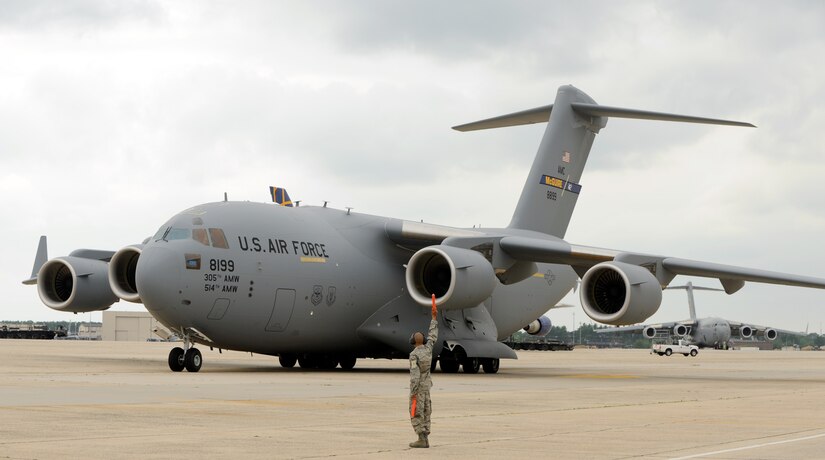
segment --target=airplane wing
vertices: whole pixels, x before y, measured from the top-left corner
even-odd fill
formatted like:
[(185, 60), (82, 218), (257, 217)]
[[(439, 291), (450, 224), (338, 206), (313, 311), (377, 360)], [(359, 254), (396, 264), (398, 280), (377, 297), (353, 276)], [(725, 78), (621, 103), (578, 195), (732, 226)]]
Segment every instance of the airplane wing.
[(686, 326), (688, 328), (693, 328), (696, 322), (692, 320), (685, 320), (681, 321), (650, 324), (644, 324), (616, 327), (608, 327), (595, 329), (595, 333), (642, 333), (647, 328), (652, 328), (656, 330), (657, 334), (666, 330), (673, 330), (675, 326), (680, 325)]
[[(41, 268), (48, 260), (47, 238), (44, 234), (40, 238), (35, 259), (30, 277), (21, 283), (25, 285), (36, 285), (38, 274)], [(97, 260), (108, 262), (114, 254), (114, 251), (90, 249), (78, 249), (70, 252), (69, 257), (74, 257), (86, 259)], [(87, 273), (78, 273), (78, 276), (87, 276)]]
[(666, 286), (676, 275), (684, 275), (719, 279), (724, 289), (730, 295), (741, 289), (746, 281), (813, 288), (825, 289), (825, 279), (820, 278), (797, 275), (677, 258), (628, 252), (570, 244), (560, 240), (543, 239), (518, 236), (505, 236), (498, 241), (501, 249), (515, 259), (537, 262), (569, 264), (581, 275), (596, 264), (609, 261), (623, 262), (648, 268), (657, 278), (662, 286)]
[(767, 331), (772, 331), (776, 333), (791, 335), (795, 336), (804, 337), (809, 335), (803, 332), (793, 331), (757, 325), (733, 321), (728, 321), (731, 331), (732, 336), (741, 336), (742, 328), (749, 328), (750, 332), (745, 335), (749, 336), (752, 334), (759, 336), (763, 336), (767, 334)]

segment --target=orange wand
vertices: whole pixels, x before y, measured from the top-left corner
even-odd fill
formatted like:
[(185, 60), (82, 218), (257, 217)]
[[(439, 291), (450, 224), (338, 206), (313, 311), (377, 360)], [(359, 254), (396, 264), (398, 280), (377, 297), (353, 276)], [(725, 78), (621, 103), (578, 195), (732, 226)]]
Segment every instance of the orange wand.
[(416, 396), (413, 396), (412, 398), (411, 411), (411, 418), (414, 418), (415, 416), (417, 403), (417, 399)]

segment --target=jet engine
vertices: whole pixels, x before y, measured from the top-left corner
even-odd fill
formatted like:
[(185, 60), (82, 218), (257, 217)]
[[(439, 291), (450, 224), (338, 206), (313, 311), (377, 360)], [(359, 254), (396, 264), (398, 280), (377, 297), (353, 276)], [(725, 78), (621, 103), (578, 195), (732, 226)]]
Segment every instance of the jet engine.
[(745, 339), (750, 338), (753, 336), (753, 328), (747, 325), (744, 325), (740, 327), (740, 336)]
[(777, 338), (778, 334), (776, 330), (771, 328), (767, 328), (764, 332), (763, 334), (765, 339), (770, 340), (768, 341), (773, 341)]
[(107, 271), (107, 263), (100, 260), (68, 256), (49, 260), (40, 268), (37, 278), (38, 294), (44, 304), (55, 310), (73, 312), (77, 313), (104, 310), (108, 309), (117, 299), (111, 289), (106, 275)]
[(436, 245), (423, 248), (414, 254), (408, 262), (406, 272), (406, 284), (411, 297), (421, 305), (427, 306), (431, 305), (431, 295), (435, 293), (437, 306), (445, 310), (471, 308), (478, 305), (491, 296), (496, 284), (496, 280), (492, 266), (478, 251), (442, 245)]
[(108, 278), (113, 294), (126, 301), (137, 303), (142, 303), (141, 299), (138, 293), (135, 278), (137, 264), (142, 251), (143, 245), (131, 245), (118, 250), (112, 257), (108, 269)]
[(610, 261), (598, 264), (589, 269), (582, 279), (580, 297), (583, 309), (588, 316), (597, 322), (613, 325), (627, 325), (642, 322), (654, 314), (660, 306), (662, 297), (662, 289), (656, 278), (646, 268), (621, 262)]
[(552, 327), (552, 323), (550, 319), (545, 316), (541, 316), (523, 328), (528, 334), (536, 336), (544, 336), (549, 333)]
[(656, 328), (655, 328), (651, 326), (648, 326), (643, 329), (643, 334), (645, 338), (651, 339), (655, 338), (657, 333)]
[(687, 335), (688, 331), (687, 327), (682, 324), (678, 324), (674, 326), (672, 331), (674, 336), (678, 337), (682, 337), (686, 335)]

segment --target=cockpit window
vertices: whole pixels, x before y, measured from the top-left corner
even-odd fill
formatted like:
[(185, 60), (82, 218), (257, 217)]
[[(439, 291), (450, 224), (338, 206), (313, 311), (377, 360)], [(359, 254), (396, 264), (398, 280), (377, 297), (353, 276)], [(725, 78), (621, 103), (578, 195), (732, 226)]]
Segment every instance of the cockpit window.
[(185, 239), (189, 239), (191, 234), (190, 229), (182, 228), (174, 228), (173, 226), (165, 236), (164, 240), (168, 241)]
[(209, 241), (206, 229), (202, 228), (193, 228), (192, 231), (192, 238), (196, 241), (202, 244), (207, 246), (209, 245)]
[(167, 231), (168, 227), (164, 226), (161, 226), (151, 240), (156, 241), (157, 241), (162, 239), (165, 232)]
[(228, 249), (228, 243), (225, 235), (223, 230), (219, 228), (209, 228), (209, 234), (211, 238), (212, 242), (212, 246), (216, 248), (221, 248)]

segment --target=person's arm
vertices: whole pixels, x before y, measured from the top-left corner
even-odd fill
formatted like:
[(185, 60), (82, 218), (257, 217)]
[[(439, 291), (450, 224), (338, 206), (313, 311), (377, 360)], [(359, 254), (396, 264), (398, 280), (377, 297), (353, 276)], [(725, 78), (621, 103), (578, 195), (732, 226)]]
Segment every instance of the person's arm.
[(431, 322), (429, 328), (427, 341), (425, 345), (430, 352), (431, 352), (437, 339), (438, 335), (437, 306), (436, 308), (435, 296), (433, 294), (432, 301), (432, 306), (431, 310), (432, 316)]

